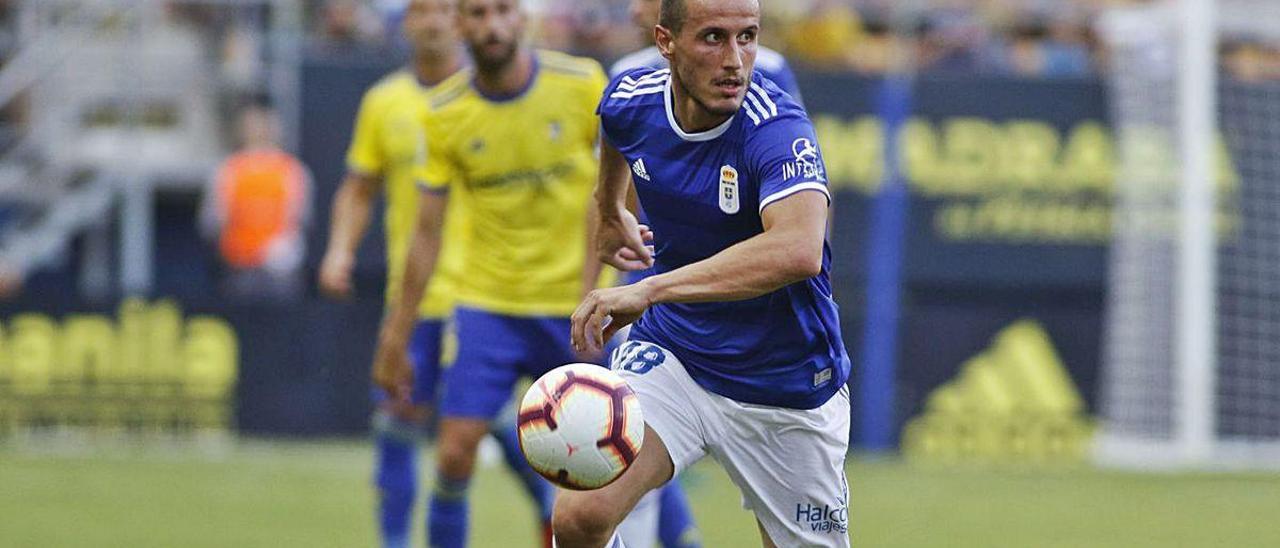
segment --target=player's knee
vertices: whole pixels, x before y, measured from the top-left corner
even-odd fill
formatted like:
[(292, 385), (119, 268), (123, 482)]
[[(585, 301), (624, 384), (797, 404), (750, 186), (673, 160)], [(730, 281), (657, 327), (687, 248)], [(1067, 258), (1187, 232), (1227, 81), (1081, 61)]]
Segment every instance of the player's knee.
[(444, 475), (453, 478), (466, 478), (470, 476), (476, 456), (478, 445), (487, 430), (482, 424), (481, 428), (453, 428), (442, 424), (441, 435), (438, 446), (439, 466)]
[(442, 472), (449, 477), (458, 478), (470, 477), (475, 457), (475, 447), (460, 443), (441, 443), (439, 449), (439, 465)]
[(568, 547), (587, 545), (598, 545), (608, 539), (618, 524), (618, 518), (609, 506), (589, 497), (580, 497), (570, 493), (562, 493), (556, 500), (552, 522), (553, 530), (559, 546)]

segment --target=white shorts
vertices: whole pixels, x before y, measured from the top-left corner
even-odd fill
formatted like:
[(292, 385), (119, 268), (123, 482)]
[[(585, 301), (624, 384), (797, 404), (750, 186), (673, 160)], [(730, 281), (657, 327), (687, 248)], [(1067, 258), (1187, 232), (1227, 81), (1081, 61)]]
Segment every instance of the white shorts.
[(626, 379), (639, 398), (646, 423), (657, 433), (667, 448), (677, 474), (709, 454), (722, 465), (743, 494), (743, 506), (755, 514), (774, 543), (781, 547), (848, 547), (848, 489), (844, 469), (850, 425), (850, 404), (847, 386), (817, 409), (801, 410), (743, 403), (705, 390), (690, 377), (681, 362), (667, 350), (648, 342), (628, 341), (614, 352), (610, 365)]

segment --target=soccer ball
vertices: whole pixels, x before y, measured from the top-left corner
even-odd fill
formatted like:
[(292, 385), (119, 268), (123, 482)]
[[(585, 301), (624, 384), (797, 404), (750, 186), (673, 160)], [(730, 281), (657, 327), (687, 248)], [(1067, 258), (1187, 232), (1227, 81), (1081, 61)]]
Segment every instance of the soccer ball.
[(643, 442), (644, 422), (639, 402), (633, 391), (619, 375), (599, 365), (575, 363), (553, 369), (535, 381), (522, 399), (518, 416), (518, 437), (523, 453), (533, 469), (553, 483), (572, 490), (589, 490), (604, 487), (619, 477), (634, 461)]

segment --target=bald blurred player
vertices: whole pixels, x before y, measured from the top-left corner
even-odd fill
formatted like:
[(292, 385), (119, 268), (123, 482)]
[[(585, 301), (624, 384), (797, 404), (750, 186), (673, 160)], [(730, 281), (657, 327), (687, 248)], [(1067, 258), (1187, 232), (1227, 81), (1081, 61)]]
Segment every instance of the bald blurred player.
[[(320, 289), (333, 298), (349, 298), (352, 293), (352, 274), (356, 250), (369, 225), (372, 205), (379, 193), (385, 192), (387, 204), (384, 220), (387, 258), (387, 303), (395, 302), (418, 211), (418, 194), (413, 173), (424, 152), (424, 119), (429, 88), (459, 71), (464, 62), (454, 29), (456, 21), (455, 0), (412, 0), (407, 7), (401, 30), (412, 47), (411, 65), (386, 76), (364, 94), (347, 160), (348, 172), (334, 199), (329, 245), (320, 269)], [(451, 210), (443, 239), (449, 242), (442, 253), (441, 264), (415, 309), (415, 321), (408, 349), (415, 373), (412, 393), (406, 401), (390, 399), (378, 388), (373, 396), (378, 406), (374, 421), (376, 456), (375, 482), (379, 492), (379, 518), (383, 547), (409, 546), (410, 522), (418, 491), (417, 446), (436, 400), (444, 326), (453, 306), (453, 292), (462, 268), (463, 246), (457, 240), (466, 221), (461, 213)], [(544, 520), (550, 510), (553, 489), (529, 467), (520, 451), (513, 424), (493, 428), (508, 461), (539, 506)]]
[(418, 215), (401, 290), (385, 319), (375, 360), (374, 380), (401, 398), (408, 398), (416, 381), (404, 355), (416, 317), (415, 306), (434, 272), (447, 267), (449, 243), (441, 244), (454, 214), (463, 211), (468, 220), (459, 239), (466, 250), (461, 276), (456, 280), (455, 320), (459, 354), (443, 380), (437, 475), (428, 515), (430, 547), (454, 548), (467, 544), (469, 514), (467, 494), (479, 443), (522, 375), (535, 377), (557, 366), (590, 358), (576, 354), (569, 346), (569, 317), (582, 295), (594, 285), (602, 266), (598, 261), (587, 262), (586, 214), (599, 165), (595, 150), (599, 124), (593, 112), (607, 81), (603, 69), (593, 60), (529, 49), (522, 40), (526, 18), (517, 0), (459, 0), (457, 26), (469, 50), (473, 66), (442, 82), (431, 92), (427, 124), (427, 156), (418, 180), (421, 187)]

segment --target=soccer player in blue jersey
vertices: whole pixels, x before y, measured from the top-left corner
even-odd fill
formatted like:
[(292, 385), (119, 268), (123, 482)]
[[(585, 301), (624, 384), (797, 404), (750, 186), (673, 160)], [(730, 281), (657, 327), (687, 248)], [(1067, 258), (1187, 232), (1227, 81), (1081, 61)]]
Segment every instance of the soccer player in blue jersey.
[[(657, 503), (659, 507), (658, 511), (659, 537), (664, 548), (694, 548), (701, 545), (699, 532), (693, 520), (687, 499), (674, 481), (662, 489)], [(794, 74), (784, 57), (774, 50), (758, 45), (754, 70), (780, 87), (799, 102), (800, 93)], [(610, 68), (610, 76), (615, 78), (624, 73), (641, 68), (665, 69), (669, 66), (667, 60), (654, 44), (618, 59)], [(660, 0), (630, 0), (629, 11), (632, 20), (652, 41), (654, 29), (659, 19)], [(627, 283), (634, 283), (652, 274), (652, 269), (643, 269), (627, 273), (626, 279)], [(640, 223), (648, 223), (643, 212), (637, 211)]]
[[(583, 351), (597, 349), (617, 330), (633, 323), (629, 341), (614, 353), (612, 362), (640, 397), (647, 425), (645, 443), (635, 463), (618, 481), (600, 490), (564, 493), (558, 498), (553, 523), (557, 541), (562, 548), (601, 547), (640, 499), (709, 453), (720, 462), (743, 493), (744, 505), (756, 515), (764, 546), (848, 546), (848, 491), (843, 467), (848, 445), (850, 364), (842, 339), (829, 279), (830, 252), (825, 239), (829, 197), (820, 149), (807, 114), (793, 98), (754, 70), (760, 21), (758, 0), (662, 0), (656, 43), (671, 69), (642, 68), (626, 72), (611, 81), (598, 108), (602, 129), (601, 173), (597, 190), (599, 254), (604, 262), (629, 271), (654, 266), (655, 274), (635, 284), (591, 291), (572, 316), (572, 343)], [(650, 252), (642, 235), (649, 233), (626, 208), (627, 182), (633, 181), (642, 207), (648, 213), (654, 249)]]

